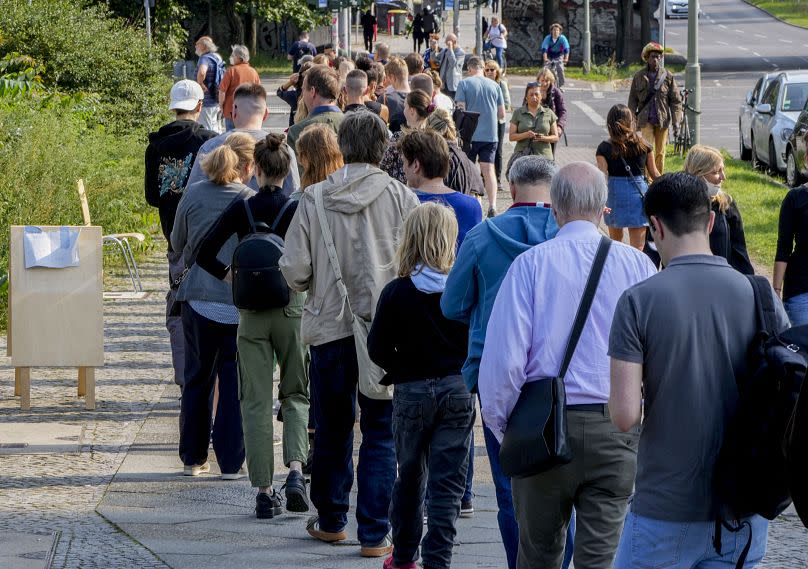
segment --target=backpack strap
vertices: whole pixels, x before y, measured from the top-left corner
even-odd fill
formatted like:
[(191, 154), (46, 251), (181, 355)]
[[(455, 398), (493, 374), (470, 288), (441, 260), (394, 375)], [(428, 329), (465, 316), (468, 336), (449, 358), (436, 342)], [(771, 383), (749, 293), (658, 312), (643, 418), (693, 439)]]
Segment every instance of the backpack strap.
[(284, 204), (276, 216), (270, 228), (270, 233), (275, 233), (278, 226), (284, 214), (291, 204), (293, 200), (289, 199)]
[(606, 260), (611, 244), (611, 239), (604, 236), (601, 239), (588, 277), (583, 295), (578, 308), (575, 319), (565, 352), (564, 357), (559, 373), (558, 377), (563, 379), (566, 373), (586, 322)]
[(765, 277), (758, 275), (746, 275), (753, 287), (758, 323), (759, 328), (765, 331), (774, 336), (777, 332), (776, 328), (777, 322), (775, 306), (771, 286)]
[(250, 228), (251, 233), (257, 233), (257, 228), (255, 224), (254, 219), (248, 199), (245, 199), (243, 202), (245, 206), (245, 210)]

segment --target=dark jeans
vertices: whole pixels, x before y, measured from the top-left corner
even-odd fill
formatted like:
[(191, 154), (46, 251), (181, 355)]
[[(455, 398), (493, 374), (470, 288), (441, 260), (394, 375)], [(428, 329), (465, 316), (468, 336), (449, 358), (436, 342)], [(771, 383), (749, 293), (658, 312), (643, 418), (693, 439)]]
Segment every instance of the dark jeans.
[(311, 499), (318, 512), (321, 530), (332, 532), (340, 531), (346, 526), (350, 493), (354, 478), (353, 455), (353, 444), (357, 399), (360, 409), (360, 428), (362, 435), (357, 472), (358, 497), (357, 504), (358, 539), (362, 545), (375, 545), (382, 541), (389, 530), (388, 514), (396, 467), (392, 428), (392, 401), (370, 399), (357, 392), (358, 368), (353, 336), (310, 348), (311, 357), (310, 382), (316, 425), (311, 483)]
[(371, 30), (370, 33), (364, 32), (363, 35), (365, 50), (372, 54), (373, 48), (373, 33)]
[[(514, 510), (510, 478), (503, 471), (499, 460), (500, 444), (490, 429), (484, 425), (483, 429), (485, 438), (486, 448), (495, 487), (498, 510), (497, 519), (508, 563), (508, 569), (516, 569), (519, 538), (519, 529)], [(574, 512), (568, 528), (562, 569), (568, 569), (572, 560), (575, 529), (575, 517)]]
[[(465, 484), (470, 437), (474, 419), (474, 408), (472, 396), (468, 391), (461, 375), (396, 384), (393, 403), (394, 411), (393, 428), (399, 469), (393, 492), (390, 515), (393, 526), (394, 560), (397, 564), (417, 561), (419, 543), (422, 549), (423, 567), (443, 569), (450, 567), (457, 520)], [(427, 531), (422, 543), (424, 502), (427, 485), (429, 492)]]
[(495, 156), (495, 167), (497, 186), (501, 186), (502, 164), (502, 157), (503, 147), (505, 140), (505, 130), (508, 123), (504, 122), (502, 123), (498, 123), (498, 143)]
[(185, 379), (181, 402), (179, 454), (185, 466), (203, 464), (207, 460), (209, 442), (211, 438), (212, 398), (216, 376), (219, 380), (219, 394), (217, 411), (212, 434), (213, 448), (222, 473), (237, 473), (246, 459), (237, 383), (236, 344), (237, 325), (221, 324), (199, 315), (186, 303), (182, 304), (182, 323), (185, 341)]

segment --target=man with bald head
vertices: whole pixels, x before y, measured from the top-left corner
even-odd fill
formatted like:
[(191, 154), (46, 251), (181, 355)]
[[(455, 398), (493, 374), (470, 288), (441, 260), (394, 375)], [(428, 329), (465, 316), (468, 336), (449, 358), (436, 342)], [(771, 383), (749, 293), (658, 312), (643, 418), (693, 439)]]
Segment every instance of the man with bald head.
[(448, 33), (445, 39), (445, 43), (446, 47), (437, 53), (433, 53), (431, 57), (439, 66), (439, 76), (443, 84), (443, 92), (453, 99), (459, 83), (462, 78), (462, 71), (465, 58), (465, 53), (461, 48), (457, 46), (457, 36), (452, 33)]
[[(558, 569), (563, 563), (565, 536), (574, 506), (577, 519), (573, 559), (576, 566), (599, 569), (611, 569), (636, 473), (639, 427), (632, 427), (627, 433), (618, 432), (610, 420), (608, 405), (610, 390), (608, 340), (617, 302), (625, 290), (657, 273), (647, 256), (633, 247), (609, 240), (599, 232), (608, 189), (605, 177), (592, 163), (574, 162), (562, 167), (552, 179), (550, 190), (551, 207), (559, 229), (556, 237), (533, 247), (515, 259), (501, 284), (488, 323), (478, 376), (483, 421), (499, 442), (503, 442), (511, 415), (528, 383), (561, 377), (566, 392), (568, 439), (572, 454), (572, 462), (539, 474), (511, 479), (514, 506), (519, 529), (517, 569)], [(599, 257), (603, 270), (578, 343), (565, 374), (561, 366), (587, 280)]]

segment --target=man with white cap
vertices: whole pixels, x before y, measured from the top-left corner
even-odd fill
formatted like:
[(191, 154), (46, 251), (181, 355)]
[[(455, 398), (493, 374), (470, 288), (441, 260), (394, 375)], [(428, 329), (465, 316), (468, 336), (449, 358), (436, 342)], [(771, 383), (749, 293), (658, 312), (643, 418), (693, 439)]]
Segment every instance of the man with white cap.
[[(204, 95), (202, 88), (195, 81), (182, 80), (174, 84), (170, 93), (171, 101), (169, 107), (175, 114), (175, 120), (149, 135), (149, 143), (145, 155), (145, 198), (149, 205), (158, 208), (162, 231), (168, 242), (169, 282), (174, 283), (183, 271), (182, 252), (172, 250), (170, 237), (178, 204), (185, 188), (199, 149), (206, 141), (216, 136), (216, 132), (206, 129), (197, 122), (202, 107)], [(179, 312), (173, 310), (176, 288), (172, 286), (167, 295), (166, 325), (169, 332), (176, 383), (182, 387), (184, 372), (184, 345), (183, 332)]]

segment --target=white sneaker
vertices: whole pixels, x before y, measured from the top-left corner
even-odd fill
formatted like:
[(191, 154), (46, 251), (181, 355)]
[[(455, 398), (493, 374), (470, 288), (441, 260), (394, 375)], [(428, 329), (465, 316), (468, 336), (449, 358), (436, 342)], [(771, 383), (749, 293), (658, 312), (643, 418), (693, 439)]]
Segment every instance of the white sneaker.
[(246, 470), (243, 466), (238, 472), (232, 473), (221, 473), (221, 480), (238, 480), (244, 478), (247, 474)]
[(183, 474), (186, 476), (193, 476), (195, 477), (210, 472), (210, 463), (206, 461), (205, 463), (198, 465), (185, 465), (184, 467)]

